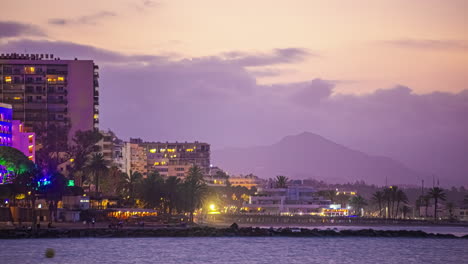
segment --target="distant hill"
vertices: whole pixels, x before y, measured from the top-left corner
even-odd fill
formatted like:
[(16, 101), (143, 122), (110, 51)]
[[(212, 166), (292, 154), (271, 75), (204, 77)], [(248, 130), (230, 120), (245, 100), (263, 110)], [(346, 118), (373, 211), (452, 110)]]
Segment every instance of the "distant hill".
[(418, 184), (418, 180), (421, 174), (406, 167), (401, 163), (386, 157), (372, 156), (362, 152), (351, 149), (326, 139), (316, 134), (305, 132), (298, 135), (285, 137), (277, 143), (270, 146), (262, 146), (246, 148), (231, 148), (220, 150), (214, 150), (212, 154), (213, 162), (230, 173), (253, 173), (263, 178), (269, 178), (278, 175), (284, 175), (294, 179), (314, 178), (331, 182), (353, 182), (357, 180), (363, 180), (367, 183), (383, 185), (387, 177), (389, 184)]

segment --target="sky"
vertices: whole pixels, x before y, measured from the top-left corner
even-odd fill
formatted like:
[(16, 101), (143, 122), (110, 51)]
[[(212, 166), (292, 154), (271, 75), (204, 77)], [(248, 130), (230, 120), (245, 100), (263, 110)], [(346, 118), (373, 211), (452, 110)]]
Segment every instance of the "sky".
[(199, 140), (211, 143), (214, 149), (271, 144), (288, 135), (309, 131), (350, 147), (372, 154), (392, 157), (413, 168), (468, 183), (468, 115), (468, 20), (466, 16), (468, 1), (460, 0), (381, 1), (245, 0), (232, 1), (212, 0), (90, 0), (72, 1), (50, 0), (1, 1), (0, 34), (0, 52), (54, 53), (64, 59), (93, 59), (100, 67), (101, 85), (100, 125), (102, 129), (111, 129), (123, 138), (138, 137), (148, 140)]

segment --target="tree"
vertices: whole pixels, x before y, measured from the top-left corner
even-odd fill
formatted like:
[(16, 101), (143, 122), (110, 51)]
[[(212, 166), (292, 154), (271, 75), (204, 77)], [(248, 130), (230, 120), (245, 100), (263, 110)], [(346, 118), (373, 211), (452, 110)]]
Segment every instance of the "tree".
[[(0, 146), (0, 166), (4, 167), (6, 174), (4, 175), (8, 175), (13, 178), (17, 175), (30, 171), (34, 168), (34, 163), (30, 160), (20, 151), (14, 148), (6, 146)], [(4, 181), (9, 179), (3, 179), (0, 182), (5, 183)]]
[(72, 146), (70, 146), (68, 153), (68, 158), (73, 161), (70, 170), (70, 172), (77, 181), (77, 174), (81, 175), (80, 179), (81, 185), (86, 179), (84, 174), (84, 170), (88, 163), (92, 153), (99, 151), (99, 147), (96, 144), (103, 138), (102, 134), (94, 130), (84, 131), (79, 130), (75, 134), (72, 140), (73, 142)]
[(384, 200), (385, 197), (383, 192), (382, 191), (378, 191), (373, 194), (372, 199), (378, 206), (379, 208), (379, 217), (382, 217), (382, 204)]
[(190, 217), (190, 221), (193, 222), (193, 215), (195, 210), (202, 207), (207, 194), (207, 186), (203, 179), (203, 173), (200, 167), (193, 165), (189, 170), (183, 186), (185, 204), (185, 208), (188, 213), (189, 211)]
[(424, 195), (421, 197), (424, 207), (425, 205), (425, 217), (429, 216), (428, 215), (428, 208), (430, 204), (431, 197), (427, 194), (428, 195)]
[(403, 205), (405, 206), (402, 206), (401, 210), (403, 215), (404, 220), (405, 219), (407, 214), (410, 212), (410, 207), (406, 206), (408, 205)]
[(164, 192), (165, 208), (167, 209), (167, 213), (172, 214), (174, 209), (178, 203), (178, 199), (180, 199), (180, 189), (181, 179), (172, 175), (165, 180), (164, 185)]
[(66, 125), (60, 125), (52, 123), (48, 124), (43, 123), (41, 124), (36, 124), (33, 129), (36, 134), (36, 142), (37, 146), (36, 151), (36, 162), (44, 171), (51, 172), (55, 171), (58, 165), (63, 162), (63, 155), (60, 154), (68, 152), (68, 135), (70, 126)]
[(367, 203), (365, 199), (362, 196), (358, 195), (357, 196), (353, 196), (350, 200), (350, 205), (354, 208), (355, 212), (357, 212), (358, 215), (362, 216), (361, 213), (362, 212), (361, 210), (365, 205), (366, 207)]
[(384, 202), (385, 200), (387, 205), (386, 208), (386, 218), (387, 218), (391, 217), (390, 212), (392, 197), (392, 190), (389, 188), (385, 188), (383, 192)]
[(99, 192), (99, 187), (100, 179), (104, 173), (108, 172), (107, 162), (108, 161), (104, 160), (103, 154), (99, 153), (94, 153), (85, 168), (85, 170), (88, 174), (93, 176), (94, 181), (95, 185), (95, 191), (97, 195)]
[(400, 205), (400, 203), (407, 204), (408, 202), (408, 198), (406, 194), (403, 190), (400, 189), (396, 191), (395, 195), (395, 199), (397, 203), (396, 211), (395, 216), (396, 218), (398, 215)]
[(446, 200), (446, 194), (443, 189), (442, 189), (438, 187), (435, 187), (430, 189), (428, 194), (430, 198), (434, 199), (434, 219), (437, 220), (437, 209), (439, 200), (444, 201)]
[(337, 195), (335, 190), (325, 190), (323, 191), (319, 191), (319, 195), (328, 199), (333, 203), (335, 203), (336, 199), (337, 199)]
[(57, 212), (59, 200), (60, 202), (66, 190), (66, 179), (63, 175), (56, 171), (48, 174), (48, 177), (44, 178), (48, 181), (48, 185), (39, 186), (39, 190), (43, 193), (46, 199), (49, 203), (49, 207), (50, 219), (57, 221)]
[(163, 195), (164, 181), (162, 177), (160, 176), (158, 172), (155, 172), (150, 174), (145, 178), (141, 181), (138, 187), (138, 196), (144, 203), (144, 207), (154, 209), (160, 207), (162, 203)]
[(39, 189), (39, 183), (43, 176), (42, 171), (36, 166), (34, 166), (29, 169), (18, 174), (16, 176), (13, 181), (14, 191), (15, 194), (24, 194), (27, 198), (30, 203), (30, 207), (32, 208), (32, 224), (33, 222), (32, 228), (35, 229), (36, 227), (37, 220), (35, 212), (35, 208), (36, 196), (37, 192)]
[(125, 179), (126, 175), (122, 172), (120, 170), (117, 166), (114, 166), (110, 167), (106, 174), (103, 175), (103, 180), (101, 184), (101, 190), (103, 194), (108, 195), (114, 196), (118, 195), (121, 185), (122, 187), (122, 182), (126, 180)]
[(287, 188), (287, 186), (289, 179), (285, 176), (279, 175), (281, 176), (276, 176), (275, 183), (275, 187), (278, 188)]
[(130, 171), (129, 175), (125, 174), (124, 175), (122, 183), (120, 188), (124, 197), (127, 201), (127, 205), (128, 204), (132, 206), (135, 204), (136, 192), (137, 187), (143, 178), (143, 175), (139, 172), (130, 170)]

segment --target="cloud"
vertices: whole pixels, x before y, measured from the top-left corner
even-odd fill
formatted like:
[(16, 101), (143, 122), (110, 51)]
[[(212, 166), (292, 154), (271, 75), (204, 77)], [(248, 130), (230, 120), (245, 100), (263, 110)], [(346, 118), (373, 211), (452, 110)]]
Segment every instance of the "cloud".
[(306, 107), (310, 107), (315, 105), (322, 100), (330, 97), (333, 91), (334, 85), (332, 82), (319, 79), (315, 79), (310, 82), (304, 83), (301, 85), (295, 85), (295, 89), (296, 91), (291, 98), (293, 102)]
[(402, 48), (407, 48), (425, 50), (451, 50), (468, 51), (468, 42), (461, 40), (448, 40), (426, 39), (399, 39), (397, 40), (391, 40), (385, 41), (382, 43), (389, 45)]
[(72, 24), (96, 25), (98, 21), (109, 17), (113, 17), (117, 16), (117, 14), (113, 12), (106, 11), (102, 11), (91, 15), (83, 16), (74, 19), (56, 18), (52, 18), (48, 20), (49, 24), (62, 26)]
[(44, 36), (46, 35), (43, 30), (42, 30), (38, 27), (34, 25), (10, 21), (0, 21), (0, 38), (18, 37), (31, 36)]
[[(468, 158), (468, 90), (457, 93), (436, 92), (416, 95), (409, 86), (399, 85), (361, 95), (333, 94), (334, 87), (340, 85), (340, 80), (328, 80), (313, 78), (306, 82), (269, 85), (259, 85), (249, 65), (261, 65), (267, 68), (271, 65), (299, 62), (308, 56), (294, 50), (282, 49), (258, 53), (248, 52), (229, 52), (212, 56), (183, 59), (145, 54), (133, 56), (90, 46), (66, 42), (15, 40), (0, 45), (1, 51), (16, 52), (25, 48), (36, 53), (48, 53), (52, 50), (58, 57), (67, 58), (94, 59), (100, 66), (100, 125), (102, 129), (110, 128), (123, 138), (140, 137), (149, 140), (196, 140), (210, 142), (215, 149), (227, 146), (245, 146), (271, 144), (284, 136), (309, 131), (319, 134), (336, 142), (368, 153), (392, 157), (417, 170), (440, 176), (442, 181), (448, 183), (467, 184)], [(284, 53), (277, 50), (289, 50)], [(291, 56), (296, 59), (284, 59)]]
[(306, 57), (313, 56), (318, 56), (315, 54), (313, 54), (306, 49), (300, 48), (287, 48), (283, 49), (276, 49), (271, 52), (267, 53), (250, 53), (235, 51), (227, 52), (220, 55), (222, 59), (235, 63), (241, 66), (261, 66), (279, 64), (286, 64), (303, 61)]

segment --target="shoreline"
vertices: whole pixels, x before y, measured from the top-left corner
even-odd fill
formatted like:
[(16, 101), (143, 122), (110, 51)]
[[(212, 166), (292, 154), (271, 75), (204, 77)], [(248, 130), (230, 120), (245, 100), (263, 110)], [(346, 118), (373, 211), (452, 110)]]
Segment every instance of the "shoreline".
[(10, 229), (0, 229), (0, 239), (19, 239), (56, 238), (131, 238), (154, 237), (379, 237), (394, 238), (398, 237), (415, 238), (429, 238), (462, 239), (468, 239), (468, 234), (460, 237), (452, 234), (428, 233), (423, 231), (409, 230), (375, 230), (370, 228), (355, 230), (348, 229), (338, 230), (328, 229), (282, 228), (242, 227), (234, 226), (227, 228), (218, 228), (206, 226), (196, 226), (194, 227), (150, 228), (120, 229), (97, 228), (75, 229), (67, 229), (63, 228), (32, 230)]

